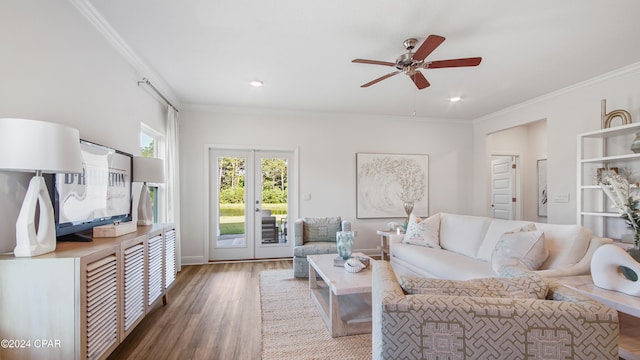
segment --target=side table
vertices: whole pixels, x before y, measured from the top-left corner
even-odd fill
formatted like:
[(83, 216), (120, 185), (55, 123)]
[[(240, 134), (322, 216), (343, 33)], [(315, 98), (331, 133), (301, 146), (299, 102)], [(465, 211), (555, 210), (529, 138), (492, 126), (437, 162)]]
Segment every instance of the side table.
[(619, 341), (619, 356), (624, 359), (629, 360), (633, 359), (640, 360), (640, 341), (637, 335), (640, 328), (640, 297), (631, 296), (623, 293), (604, 289), (595, 286), (590, 275), (585, 275), (581, 276), (558, 277), (553, 279), (559, 283), (605, 304), (617, 310), (619, 315), (620, 332)]
[(391, 235), (399, 235), (403, 234), (396, 231), (386, 230), (378, 230), (377, 233), (380, 237), (380, 244), (378, 247), (381, 253), (381, 260), (390, 260), (389, 246), (390, 240)]

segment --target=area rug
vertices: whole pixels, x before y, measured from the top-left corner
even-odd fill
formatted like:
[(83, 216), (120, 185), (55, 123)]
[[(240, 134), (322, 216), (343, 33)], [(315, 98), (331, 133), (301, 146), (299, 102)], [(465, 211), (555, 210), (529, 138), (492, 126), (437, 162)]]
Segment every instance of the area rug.
[(262, 319), (262, 360), (311, 359), (342, 359), (360, 360), (371, 359), (371, 334), (367, 334), (332, 338), (319, 314), (315, 304), (310, 299), (307, 279), (297, 279), (293, 277), (293, 270), (268, 270), (260, 272), (260, 288)]

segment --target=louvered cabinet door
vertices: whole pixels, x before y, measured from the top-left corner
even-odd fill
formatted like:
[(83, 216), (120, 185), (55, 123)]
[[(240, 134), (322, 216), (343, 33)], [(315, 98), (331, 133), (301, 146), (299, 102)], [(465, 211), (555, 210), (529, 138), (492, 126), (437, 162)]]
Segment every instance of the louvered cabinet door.
[(175, 229), (170, 229), (165, 232), (165, 290), (169, 288), (174, 281), (176, 277), (176, 233)]
[(112, 253), (87, 264), (84, 270), (85, 285), (86, 289), (85, 295), (86, 317), (85, 323), (86, 333), (86, 359), (102, 359), (116, 347), (119, 342), (118, 337), (118, 261), (116, 253)]
[(123, 338), (127, 336), (135, 327), (144, 316), (145, 312), (145, 271), (145, 248), (143, 240), (139, 240), (130, 246), (123, 246), (121, 255), (123, 266), (122, 317), (122, 322)]
[(158, 298), (164, 294), (163, 277), (164, 272), (163, 269), (163, 238), (162, 234), (151, 236), (147, 243), (147, 304), (149, 307), (153, 305)]

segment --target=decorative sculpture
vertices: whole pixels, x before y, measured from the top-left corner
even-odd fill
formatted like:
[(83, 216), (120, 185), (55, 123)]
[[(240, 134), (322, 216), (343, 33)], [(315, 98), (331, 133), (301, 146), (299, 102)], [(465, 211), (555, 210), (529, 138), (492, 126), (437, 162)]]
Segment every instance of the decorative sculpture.
[(620, 266), (626, 267), (640, 276), (640, 264), (634, 259), (624, 250), (620, 247), (612, 244), (606, 244), (601, 246), (594, 252), (591, 263), (591, 272), (594, 285), (604, 289), (617, 291), (634, 296), (640, 296), (640, 282), (630, 280), (624, 277), (618, 270)]
[(629, 112), (624, 110), (616, 110), (606, 113), (606, 99), (601, 99), (601, 115), (602, 129), (610, 128), (612, 120), (617, 117), (620, 117), (623, 125), (631, 124), (632, 122), (631, 116)]
[(365, 268), (366, 267), (359, 259), (355, 258), (350, 258), (345, 262), (344, 266), (345, 270), (351, 273), (354, 273), (359, 272)]

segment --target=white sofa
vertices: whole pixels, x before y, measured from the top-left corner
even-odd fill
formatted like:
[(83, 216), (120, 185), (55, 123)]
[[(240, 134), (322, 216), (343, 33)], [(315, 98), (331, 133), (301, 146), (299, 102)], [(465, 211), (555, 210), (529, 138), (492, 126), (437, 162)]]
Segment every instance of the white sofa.
[[(528, 221), (518, 221), (495, 219), (487, 217), (439, 213), (439, 243), (441, 249), (403, 243), (403, 235), (395, 235), (390, 238), (390, 262), (397, 276), (416, 276), (456, 280), (466, 280), (497, 275), (491, 266), (491, 258), (497, 243), (505, 232), (512, 231), (532, 223)], [(593, 237), (590, 230), (579, 225), (563, 225), (540, 223), (533, 223), (538, 230), (542, 230), (544, 234), (544, 242), (550, 254), (536, 272), (544, 277), (568, 276), (589, 274), (591, 258), (595, 250), (601, 245), (614, 242), (610, 239)]]

